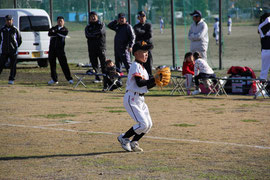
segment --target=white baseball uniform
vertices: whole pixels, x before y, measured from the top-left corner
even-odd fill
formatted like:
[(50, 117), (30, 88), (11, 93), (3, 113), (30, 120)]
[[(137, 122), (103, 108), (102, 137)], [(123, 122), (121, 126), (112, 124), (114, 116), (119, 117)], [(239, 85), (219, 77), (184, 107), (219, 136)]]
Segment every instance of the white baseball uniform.
[(139, 63), (135, 61), (134, 61), (131, 66), (129, 70), (128, 79), (126, 85), (126, 93), (124, 97), (124, 104), (125, 108), (129, 114), (137, 123), (133, 127), (134, 132), (139, 135), (142, 133), (148, 133), (152, 126), (152, 122), (148, 108), (144, 101), (144, 94), (148, 92), (147, 86), (145, 86), (139, 87), (136, 83), (135, 76), (140, 77), (145, 80), (149, 80), (149, 77), (147, 72), (145, 68)]
[(258, 28), (260, 34), (261, 40), (262, 51), (261, 52), (261, 62), (262, 60), (261, 69), (260, 78), (263, 79), (267, 79), (269, 68), (270, 70), (270, 17), (267, 17), (265, 21), (260, 24)]

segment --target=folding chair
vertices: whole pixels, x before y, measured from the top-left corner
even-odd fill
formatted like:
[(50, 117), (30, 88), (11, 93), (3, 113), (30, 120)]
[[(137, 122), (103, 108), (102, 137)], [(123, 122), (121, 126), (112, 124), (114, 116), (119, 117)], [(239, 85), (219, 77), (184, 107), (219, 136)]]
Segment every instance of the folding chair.
[[(122, 88), (116, 84), (119, 82), (120, 84), (120, 80), (118, 75), (114, 80), (112, 84), (106, 89), (103, 90), (106, 91), (111, 91), (114, 85), (118, 87), (116, 89), (120, 91), (122, 91)], [(122, 78), (120, 79), (125, 78), (128, 76), (123, 75), (119, 77), (121, 77)]]
[(261, 83), (262, 79), (255, 79), (256, 85), (258, 89), (259, 90), (255, 93), (254, 98), (255, 100), (259, 95), (260, 94), (262, 95), (264, 99), (268, 97), (270, 97), (270, 95), (267, 90), (266, 88), (269, 83), (270, 85), (270, 81), (266, 81), (263, 83)]
[(78, 80), (75, 86), (73, 87), (75, 88), (80, 84), (81, 84), (86, 88), (87, 87), (83, 81), (83, 80), (87, 74), (85, 73), (77, 73), (73, 75), (78, 79), (76, 80)]
[(104, 76), (104, 74), (99, 74), (91, 72), (88, 72), (84, 73), (75, 73), (74, 75), (77, 79), (78, 80), (74, 87), (75, 88), (80, 84), (81, 84), (86, 88), (87, 87), (83, 81), (83, 80), (87, 75), (90, 76), (96, 76), (96, 75), (100, 76)]
[(171, 79), (173, 86), (173, 88), (170, 93), (170, 95), (172, 95), (176, 92), (178, 92), (180, 94), (186, 95), (186, 93), (184, 89), (183, 85), (185, 81), (185, 77), (183, 76), (173, 76), (172, 74)]
[[(216, 80), (216, 84), (213, 84), (213, 81), (211, 87), (212, 87), (210, 91), (207, 95), (208, 96), (212, 93), (216, 94), (215, 95), (215, 97), (221, 94), (222, 93), (226, 95), (227, 96), (228, 96), (224, 88), (225, 85), (227, 81), (227, 78), (226, 77), (222, 78), (213, 78)], [(213, 79), (212, 77), (211, 79)]]

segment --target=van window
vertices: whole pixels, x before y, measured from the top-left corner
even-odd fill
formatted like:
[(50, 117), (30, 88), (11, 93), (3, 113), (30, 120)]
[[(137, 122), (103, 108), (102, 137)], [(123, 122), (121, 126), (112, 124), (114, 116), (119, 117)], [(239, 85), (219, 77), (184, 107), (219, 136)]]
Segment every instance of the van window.
[(21, 16), (20, 19), (20, 31), (48, 31), (50, 27), (49, 26), (49, 21), (47, 17), (45, 16)]
[(5, 25), (5, 17), (0, 17), (0, 28)]

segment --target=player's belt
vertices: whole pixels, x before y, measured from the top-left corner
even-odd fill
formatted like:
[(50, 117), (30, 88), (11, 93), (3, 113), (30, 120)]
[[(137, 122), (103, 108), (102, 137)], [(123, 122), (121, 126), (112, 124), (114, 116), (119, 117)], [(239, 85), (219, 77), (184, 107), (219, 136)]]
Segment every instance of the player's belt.
[[(144, 96), (144, 93), (142, 93), (134, 92), (134, 94), (135, 95)], [(126, 90), (126, 93), (129, 92), (133, 93), (132, 91), (130, 91)]]

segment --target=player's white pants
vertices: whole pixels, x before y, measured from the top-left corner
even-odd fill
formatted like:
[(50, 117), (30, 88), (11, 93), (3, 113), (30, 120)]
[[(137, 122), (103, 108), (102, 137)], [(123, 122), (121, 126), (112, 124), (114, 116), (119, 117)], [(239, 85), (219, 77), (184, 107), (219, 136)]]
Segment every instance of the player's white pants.
[(218, 41), (219, 39), (219, 31), (215, 31), (215, 40)]
[(186, 77), (185, 86), (187, 90), (191, 90), (190, 89), (192, 85), (192, 79), (193, 75), (191, 74), (185, 74), (184, 76)]
[(139, 94), (138, 93), (134, 94), (134, 92), (130, 92), (130, 91), (126, 93), (124, 97), (124, 106), (127, 111), (132, 118), (138, 123), (133, 126), (133, 130), (139, 135), (142, 133), (148, 133), (152, 126), (152, 122), (148, 108), (144, 101), (144, 96), (139, 96)]
[(265, 50), (263, 49), (261, 53), (261, 68), (260, 79), (267, 79), (268, 73), (270, 66), (270, 50)]
[(231, 34), (232, 26), (228, 26), (228, 34)]

